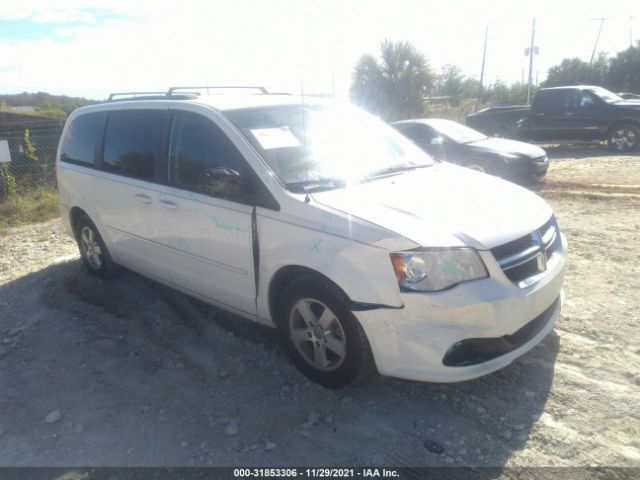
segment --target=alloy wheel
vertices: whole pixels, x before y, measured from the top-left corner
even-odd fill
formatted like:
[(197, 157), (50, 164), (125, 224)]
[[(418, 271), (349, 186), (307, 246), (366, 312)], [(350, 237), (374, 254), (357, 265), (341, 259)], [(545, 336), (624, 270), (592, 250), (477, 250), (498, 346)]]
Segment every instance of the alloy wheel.
[(87, 261), (92, 268), (96, 270), (100, 269), (102, 265), (102, 250), (97, 240), (97, 234), (90, 227), (84, 226), (81, 231), (80, 240), (82, 250)]
[(320, 301), (308, 298), (298, 300), (292, 307), (289, 316), (289, 331), (292, 342), (296, 349), (307, 362), (315, 368), (322, 371), (333, 371), (340, 367), (346, 358), (347, 348), (347, 342), (344, 330), (339, 320), (330, 308)]
[(635, 147), (637, 140), (635, 132), (633, 130), (626, 128), (618, 128), (611, 136), (611, 141), (615, 149), (621, 151), (629, 150)]

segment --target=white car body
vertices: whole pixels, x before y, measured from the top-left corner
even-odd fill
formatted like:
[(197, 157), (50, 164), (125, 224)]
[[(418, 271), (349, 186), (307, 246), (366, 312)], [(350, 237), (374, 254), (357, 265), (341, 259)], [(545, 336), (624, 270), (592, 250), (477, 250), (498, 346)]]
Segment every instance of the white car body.
[[(228, 110), (254, 106), (301, 103), (299, 97), (267, 95), (218, 95), (187, 100), (144, 100), (115, 102), (81, 108), (69, 117), (62, 138), (76, 118), (90, 112), (136, 109), (167, 111), (188, 111), (206, 117), (224, 132), (279, 205), (279, 209), (247, 205), (162, 184), (125, 177), (87, 166), (61, 161), (59, 147), (57, 167), (61, 214), (70, 235), (74, 235), (72, 220), (76, 208), (85, 212), (97, 226), (115, 262), (185, 293), (259, 323), (274, 326), (272, 289), (282, 269), (303, 268), (326, 277), (344, 292), (370, 344), (378, 371), (384, 375), (423, 381), (451, 382), (475, 378), (505, 366), (540, 342), (552, 328), (559, 315), (567, 248), (565, 239), (555, 225), (554, 251), (543, 252), (547, 268), (523, 282), (510, 281), (490, 250), (536, 231), (552, 217), (552, 209), (534, 193), (502, 180), (443, 163), (425, 169), (406, 172), (373, 182), (317, 193), (294, 193), (284, 188), (254, 148), (224, 114)], [(489, 275), (485, 278), (462, 283), (443, 291), (424, 293), (401, 291), (390, 260), (390, 253), (424, 247), (456, 247), (468, 246), (478, 251)], [(513, 334), (540, 315), (544, 316), (534, 335), (503, 355), (472, 365), (446, 366), (442, 359), (456, 343), (469, 339), (498, 338)]]

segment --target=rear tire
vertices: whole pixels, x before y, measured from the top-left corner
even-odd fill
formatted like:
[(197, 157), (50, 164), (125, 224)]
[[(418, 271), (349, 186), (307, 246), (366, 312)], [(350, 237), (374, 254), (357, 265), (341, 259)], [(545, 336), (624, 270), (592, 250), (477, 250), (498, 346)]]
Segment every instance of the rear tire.
[(365, 377), (374, 370), (374, 363), (368, 341), (358, 321), (349, 309), (343, 295), (335, 287), (325, 280), (311, 276), (295, 279), (284, 289), (276, 306), (276, 320), (287, 350), (294, 364), (308, 377), (315, 382), (330, 388), (341, 388)]
[(624, 152), (637, 150), (640, 143), (640, 130), (636, 125), (630, 124), (619, 124), (621, 125), (614, 126), (610, 132), (608, 140), (609, 148), (615, 151)]
[(79, 217), (75, 223), (75, 232), (76, 238), (82, 259), (88, 271), (97, 276), (104, 279), (111, 278), (121, 273), (122, 268), (113, 261), (107, 248), (96, 226), (85, 213)]

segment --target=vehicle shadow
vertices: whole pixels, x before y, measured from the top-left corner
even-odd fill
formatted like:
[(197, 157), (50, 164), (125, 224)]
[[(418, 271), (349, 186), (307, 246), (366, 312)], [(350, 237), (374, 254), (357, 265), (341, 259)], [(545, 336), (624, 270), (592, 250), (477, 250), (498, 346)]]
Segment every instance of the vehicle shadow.
[(583, 145), (544, 145), (543, 147), (547, 153), (548, 157), (552, 160), (575, 159), (604, 157), (619, 156), (635, 156), (640, 155), (640, 151), (622, 152), (613, 151), (603, 144), (601, 145)]
[[(208, 465), (425, 466), (486, 466), (502, 468), (515, 452), (523, 449), (542, 415), (551, 388), (560, 338), (553, 332), (539, 346), (503, 370), (477, 380), (453, 384), (432, 384), (397, 380), (376, 375), (343, 390), (330, 390), (307, 381), (289, 362), (274, 330), (221, 311), (131, 272), (106, 282), (87, 274), (79, 261), (54, 265), (0, 286), (0, 302), (5, 313), (0, 320), (0, 332), (16, 332), (0, 351), (0, 379), (8, 389), (0, 397), (4, 412), (3, 429), (11, 442), (0, 443), (1, 465), (103, 465), (204, 466)], [(53, 408), (61, 410), (64, 420), (50, 425), (42, 421)], [(229, 432), (229, 423), (238, 420), (240, 433)], [(273, 442), (279, 447), (268, 451), (263, 444)], [(490, 470), (485, 478), (495, 478), (495, 470)]]

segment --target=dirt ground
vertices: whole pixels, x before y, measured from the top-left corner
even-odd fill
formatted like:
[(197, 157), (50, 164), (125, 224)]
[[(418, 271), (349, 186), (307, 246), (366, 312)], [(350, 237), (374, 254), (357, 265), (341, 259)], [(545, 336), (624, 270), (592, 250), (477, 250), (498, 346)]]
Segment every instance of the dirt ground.
[(545, 181), (532, 187), (551, 203), (571, 246), (565, 287), (567, 300), (556, 329), (536, 348), (500, 372), (469, 382), (445, 385), (408, 382), (375, 376), (350, 388), (334, 391), (310, 383), (289, 364), (273, 332), (204, 305), (130, 272), (108, 283), (87, 275), (79, 262), (75, 244), (64, 233), (59, 219), (0, 232), (0, 466), (67, 466), (346, 465), (610, 466), (640, 466), (640, 156), (611, 156), (603, 149), (552, 150), (553, 165)]

